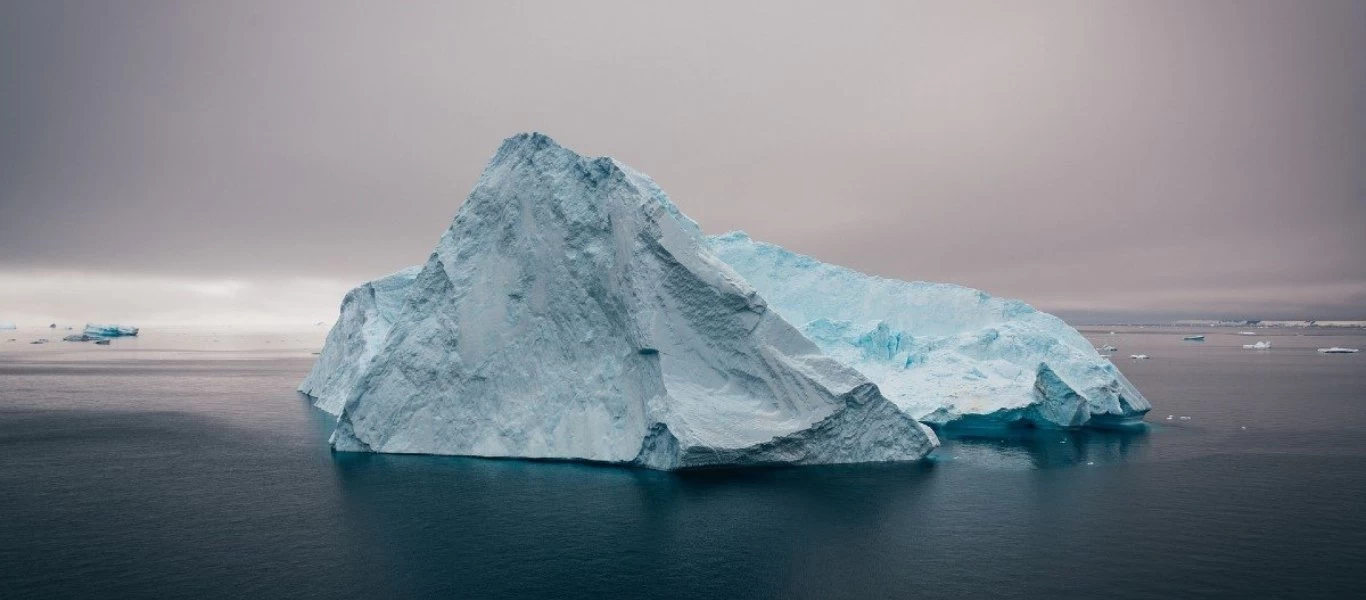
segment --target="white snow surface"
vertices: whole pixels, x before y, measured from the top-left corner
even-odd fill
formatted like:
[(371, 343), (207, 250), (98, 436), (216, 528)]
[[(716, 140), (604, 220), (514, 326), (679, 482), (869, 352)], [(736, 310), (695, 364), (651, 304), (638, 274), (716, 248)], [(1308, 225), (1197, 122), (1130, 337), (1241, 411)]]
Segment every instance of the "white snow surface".
[(996, 298), (977, 290), (954, 285), (887, 279), (828, 264), (751, 238), (740, 231), (710, 238), (714, 252), (759, 291), (777, 313), (796, 325), (827, 354), (852, 367), (877, 384), (885, 395), (914, 418), (936, 425), (989, 426), (1017, 423), (1048, 427), (1121, 426), (1137, 423), (1151, 406), (1113, 364), (1103, 358), (1081, 334), (1061, 320), (1015, 300)]
[(610, 158), (583, 158), (539, 134), (522, 134), (504, 141), (426, 264), (408, 282), (409, 270), (351, 291), (317, 364), (301, 388), (340, 417), (332, 441), (335, 450), (592, 460), (668, 469), (722, 465), (875, 462), (920, 459), (938, 443), (933, 433), (893, 405), (859, 372), (830, 357), (771, 309), (753, 287), (715, 256), (695, 223), (683, 215), (651, 179)]

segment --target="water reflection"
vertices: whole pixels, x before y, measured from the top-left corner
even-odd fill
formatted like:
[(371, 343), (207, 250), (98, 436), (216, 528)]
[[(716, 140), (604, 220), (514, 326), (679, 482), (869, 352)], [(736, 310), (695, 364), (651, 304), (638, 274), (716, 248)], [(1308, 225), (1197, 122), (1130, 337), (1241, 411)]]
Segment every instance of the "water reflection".
[(1077, 465), (1092, 466), (1126, 461), (1138, 457), (1148, 446), (1148, 429), (1118, 430), (1089, 429), (1063, 430), (1010, 428), (993, 430), (960, 430), (946, 429), (938, 432), (943, 445), (932, 456), (933, 460), (958, 463), (995, 469), (1035, 469), (1064, 467)]

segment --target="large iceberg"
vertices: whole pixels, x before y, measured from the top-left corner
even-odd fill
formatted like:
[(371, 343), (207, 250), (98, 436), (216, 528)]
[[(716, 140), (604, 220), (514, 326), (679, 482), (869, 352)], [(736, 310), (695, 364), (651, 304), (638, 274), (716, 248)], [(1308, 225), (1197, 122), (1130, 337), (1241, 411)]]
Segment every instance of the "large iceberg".
[(87, 324), (84, 329), (84, 334), (92, 336), (107, 337), (138, 336), (139, 329), (135, 327), (107, 324)]
[(653, 181), (610, 158), (583, 158), (536, 133), (506, 139), (424, 266), (410, 280), (406, 271), (352, 291), (313, 372), (301, 388), (339, 416), (331, 442), (335, 450), (592, 460), (665, 469), (724, 465), (840, 463), (920, 459), (937, 444), (934, 434), (891, 403), (861, 374), (827, 355), (769, 307), (759, 293), (714, 254), (696, 224), (682, 214)]
[(1061, 320), (1015, 300), (996, 298), (977, 290), (954, 285), (887, 279), (820, 262), (737, 232), (711, 238), (712, 251), (756, 288), (778, 314), (796, 325), (827, 354), (852, 367), (877, 384), (884, 394), (912, 417), (934, 425), (978, 426), (1027, 425), (1050, 427), (1123, 427), (1138, 424), (1151, 406), (1113, 364), (1101, 357), (1085, 338)]

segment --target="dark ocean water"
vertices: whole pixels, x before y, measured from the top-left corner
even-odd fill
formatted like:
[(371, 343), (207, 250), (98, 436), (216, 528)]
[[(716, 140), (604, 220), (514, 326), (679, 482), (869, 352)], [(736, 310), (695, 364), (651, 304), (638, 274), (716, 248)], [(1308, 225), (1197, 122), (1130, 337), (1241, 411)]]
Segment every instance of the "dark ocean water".
[[(748, 598), (992, 598), (1361, 597), (1366, 591), (1366, 355), (1318, 355), (1313, 348), (1333, 345), (1366, 346), (1366, 335), (1298, 336), (1291, 330), (1256, 338), (1214, 332), (1205, 343), (1180, 342), (1181, 330), (1121, 330), (1111, 337), (1106, 330), (1085, 332), (1097, 343), (1120, 346), (1115, 360), (1155, 405), (1146, 433), (1038, 432), (1003, 438), (951, 439), (923, 464), (663, 473), (579, 464), (414, 456), (332, 455), (326, 447), (327, 419), (293, 391), (311, 364), (323, 332), (263, 335), (153, 330), (107, 347), (59, 343), (33, 347), (23, 342), (46, 333), (5, 332), (0, 341), (0, 598), (603, 598), (607, 597)], [(1274, 341), (1268, 353), (1241, 350), (1255, 339)]]

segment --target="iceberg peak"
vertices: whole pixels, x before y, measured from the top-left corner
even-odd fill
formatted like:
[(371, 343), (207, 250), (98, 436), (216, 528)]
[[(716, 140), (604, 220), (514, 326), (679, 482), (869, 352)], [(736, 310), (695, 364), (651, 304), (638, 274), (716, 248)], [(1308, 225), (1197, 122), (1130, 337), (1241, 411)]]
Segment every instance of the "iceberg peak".
[(317, 365), (301, 389), (316, 396), (320, 407), (340, 415), (331, 443), (336, 450), (592, 460), (667, 469), (723, 465), (836, 463), (919, 459), (937, 444), (934, 434), (898, 409), (861, 375), (827, 356), (768, 307), (752, 286), (714, 255), (696, 223), (684, 216), (652, 179), (610, 158), (584, 158), (538, 133), (509, 137), (491, 161), (424, 266), (364, 285), (349, 294)]

